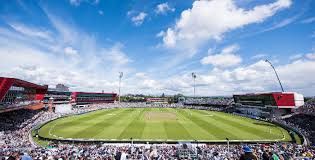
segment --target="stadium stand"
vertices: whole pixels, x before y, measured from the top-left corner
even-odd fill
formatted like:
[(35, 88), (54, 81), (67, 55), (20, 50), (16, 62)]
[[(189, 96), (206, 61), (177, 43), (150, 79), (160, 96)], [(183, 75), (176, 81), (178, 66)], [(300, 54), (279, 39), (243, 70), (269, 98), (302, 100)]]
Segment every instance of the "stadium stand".
[(297, 112), (290, 117), (284, 119), (283, 121), (288, 125), (293, 126), (296, 128), (297, 128), (307, 136), (310, 141), (311, 144), (315, 144), (315, 120), (314, 122), (315, 116), (315, 98), (311, 98), (313, 99), (308, 100), (305, 104), (297, 109)]
[[(50, 148), (43, 148), (36, 145), (30, 136), (30, 132), (33, 127), (64, 115), (46, 111), (18, 110), (1, 114), (0, 119), (1, 124), (0, 129), (0, 158), (5, 159), (78, 159), (139, 159), (143, 160), (158, 159), (196, 159), (197, 157), (200, 159), (246, 159), (246, 157), (253, 157), (252, 159), (276, 159), (297, 159), (302, 157), (310, 159), (315, 158), (315, 152), (314, 148), (295, 144), (286, 143), (264, 144), (234, 144), (229, 146), (225, 145), (207, 144), (124, 144), (105, 144), (101, 143), (97, 144), (79, 143), (56, 143), (50, 144)], [(130, 103), (122, 103), (120, 104), (99, 104), (81, 108), (74, 108), (71, 114), (85, 113), (85, 112), (107, 108), (128, 107), (188, 107), (177, 104), (160, 104)], [(196, 109), (202, 109), (202, 106), (197, 106)]]
[(305, 102), (305, 105), (302, 106), (297, 109), (298, 112), (300, 113), (312, 115), (314, 116), (315, 114), (315, 98), (312, 98)]
[(47, 91), (48, 86), (43, 86), (22, 80), (14, 78), (0, 77), (0, 112), (5, 112), (9, 111), (16, 110), (23, 108), (38, 109), (43, 108), (43, 103), (42, 103), (44, 96), (44, 95)]
[(218, 106), (227, 106), (232, 104), (233, 100), (231, 97), (195, 97), (189, 97), (184, 100), (184, 104), (189, 105), (201, 105)]
[(315, 117), (311, 115), (305, 114), (296, 114), (298, 115), (293, 115), (292, 117), (285, 119), (284, 120), (287, 125), (293, 126), (298, 129), (307, 136), (310, 142), (310, 143), (315, 144), (315, 123), (314, 119)]
[[(287, 143), (261, 144), (234, 144), (230, 145), (218, 144), (185, 143), (175, 144), (160, 144), (106, 143), (50, 142), (49, 147), (44, 148), (35, 143), (31, 133), (34, 128), (42, 124), (66, 115), (71, 115), (84, 113), (96, 110), (114, 108), (133, 108), (137, 107), (142, 108), (153, 107), (166, 108), (189, 108), (203, 110), (212, 110), (225, 112), (232, 108), (233, 100), (231, 97), (220, 97), (214, 98), (208, 97), (186, 98), (184, 103), (126, 103), (94, 104), (97, 102), (114, 102), (117, 95), (112, 93), (56, 92), (58, 91), (47, 92), (47, 86), (42, 86), (21, 80), (8, 78), (1, 78), (0, 84), (2, 101), (1, 105), (0, 122), (0, 159), (20, 159), (24, 160), (37, 159), (114, 159), (118, 160), (133, 159), (149, 160), (154, 159), (216, 159), (288, 159), (296, 159), (302, 157), (311, 159), (315, 159), (315, 151), (313, 147)], [(278, 122), (295, 128), (307, 136), (311, 143), (314, 144), (315, 131), (314, 116), (315, 101), (314, 98), (308, 101), (291, 116), (283, 119), (276, 119)], [(75, 107), (67, 113), (60, 113), (48, 112), (41, 107), (36, 110), (29, 110), (29, 101), (41, 104), (46, 101), (51, 97), (56, 99), (55, 104), (63, 103), (88, 104), (81, 107)], [(72, 100), (68, 99), (71, 95)]]

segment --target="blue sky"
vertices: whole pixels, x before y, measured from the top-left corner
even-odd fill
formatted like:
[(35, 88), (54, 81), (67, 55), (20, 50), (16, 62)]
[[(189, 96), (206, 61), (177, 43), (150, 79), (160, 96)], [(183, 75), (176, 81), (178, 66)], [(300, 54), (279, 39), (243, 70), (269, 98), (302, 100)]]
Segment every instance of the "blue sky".
[(230, 95), (237, 93), (276, 91), (280, 89), (272, 70), (263, 60), (268, 59), (272, 62), (278, 71), (286, 91), (293, 91), (308, 95), (315, 95), (315, 42), (315, 2), (311, 0), (267, 0), (263, 1), (233, 0), (194, 1), (190, 0), (155, 1), (135, 0), (126, 1), (104, 0), (17, 1), (0, 1), (0, 56), (2, 61), (0, 65), (0, 75), (19, 78), (42, 84), (48, 84), (52, 87), (58, 83), (64, 83), (76, 91), (100, 91), (117, 92), (118, 84), (118, 72), (124, 72), (122, 84), (122, 94), (133, 93), (142, 93), (156, 95), (164, 93), (169, 94), (181, 93), (187, 95), (192, 95), (193, 88), (191, 73), (196, 72), (196, 95), (203, 96)]

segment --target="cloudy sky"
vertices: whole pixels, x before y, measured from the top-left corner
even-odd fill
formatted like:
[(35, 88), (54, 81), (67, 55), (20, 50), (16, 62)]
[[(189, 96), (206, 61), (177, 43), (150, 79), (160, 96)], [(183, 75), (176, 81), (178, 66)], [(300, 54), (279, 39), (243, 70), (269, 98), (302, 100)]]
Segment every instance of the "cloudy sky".
[(309, 96), (315, 94), (315, 1), (309, 0), (266, 0), (262, 1), (240, 0), (214, 0), (206, 1), (180, 0), (158, 1), (136, 0), (85, 0), (35, 1), (0, 1), (0, 76), (15, 77), (37, 83), (48, 84), (52, 87), (58, 83), (62, 83), (70, 86), (72, 91), (97, 91), (118, 92), (118, 72), (124, 72), (122, 83), (122, 93), (169, 94), (181, 93), (187, 95), (192, 95), (193, 89), (191, 73), (196, 72), (196, 95), (203, 96), (231, 95), (237, 93), (276, 91), (281, 91), (271, 67), (263, 59), (269, 59), (274, 65), (278, 72), (283, 84), (285, 91), (295, 91)]

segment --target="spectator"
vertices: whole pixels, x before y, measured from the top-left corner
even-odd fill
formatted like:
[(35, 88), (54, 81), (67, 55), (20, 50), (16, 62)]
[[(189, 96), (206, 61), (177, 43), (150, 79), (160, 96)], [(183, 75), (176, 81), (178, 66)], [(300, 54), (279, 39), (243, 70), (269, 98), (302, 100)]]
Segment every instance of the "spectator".
[(243, 148), (244, 154), (241, 155), (240, 160), (258, 160), (256, 155), (253, 154), (252, 149), (248, 146), (244, 146)]

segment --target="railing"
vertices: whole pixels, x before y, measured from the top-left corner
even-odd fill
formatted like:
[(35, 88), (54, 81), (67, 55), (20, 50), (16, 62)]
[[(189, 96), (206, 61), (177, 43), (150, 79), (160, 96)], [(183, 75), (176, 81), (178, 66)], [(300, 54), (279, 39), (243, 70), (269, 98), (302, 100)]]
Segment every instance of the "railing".
[(34, 100), (32, 101), (25, 101), (21, 102), (9, 103), (4, 103), (0, 106), (5, 109), (10, 108), (20, 107), (33, 104), (40, 103), (40, 100)]

